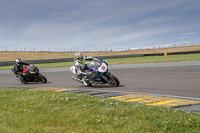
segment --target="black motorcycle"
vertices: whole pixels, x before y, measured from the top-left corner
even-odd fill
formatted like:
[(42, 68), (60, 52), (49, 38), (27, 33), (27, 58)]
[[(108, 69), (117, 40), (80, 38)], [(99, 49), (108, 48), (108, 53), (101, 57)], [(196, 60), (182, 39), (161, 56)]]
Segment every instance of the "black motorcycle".
[(39, 74), (39, 69), (35, 66), (31, 64), (29, 65), (24, 67), (22, 73), (23, 74), (17, 74), (17, 77), (20, 82), (24, 84), (26, 84), (28, 82), (37, 82), (46, 83), (47, 81), (46, 77), (40, 73)]

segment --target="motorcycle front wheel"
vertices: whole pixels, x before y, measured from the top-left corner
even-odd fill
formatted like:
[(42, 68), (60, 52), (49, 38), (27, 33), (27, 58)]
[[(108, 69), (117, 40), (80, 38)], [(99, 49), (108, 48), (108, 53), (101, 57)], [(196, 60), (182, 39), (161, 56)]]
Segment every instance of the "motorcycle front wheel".
[(115, 87), (118, 87), (120, 83), (119, 81), (114, 75), (110, 74), (108, 75), (109, 81), (109, 85), (111, 85)]
[(40, 74), (39, 75), (39, 81), (42, 83), (46, 83), (47, 81), (46, 77), (44, 75)]

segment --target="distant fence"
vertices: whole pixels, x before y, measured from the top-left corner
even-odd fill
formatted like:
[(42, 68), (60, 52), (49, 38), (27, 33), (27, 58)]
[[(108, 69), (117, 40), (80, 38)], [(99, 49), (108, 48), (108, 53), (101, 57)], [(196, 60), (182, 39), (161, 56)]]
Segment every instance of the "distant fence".
[(124, 51), (137, 50), (154, 49), (158, 49), (165, 48), (176, 47), (189, 46), (200, 45), (198, 44), (194, 44), (193, 42), (187, 41), (189, 42), (182, 42), (169, 44), (165, 44), (149, 46), (144, 46), (132, 48), (131, 47), (117, 48), (118, 47), (112, 48), (107, 48), (101, 49), (97, 48), (89, 49), (83, 48), (85, 49), (78, 48), (74, 49), (76, 48), (56, 48), (52, 49), (51, 47), (51, 49), (46, 47), (47, 48), (31, 47), (33, 48), (28, 47), (30, 48), (23, 47), (19, 48), (9, 48), (0, 46), (0, 51), (12, 51), (19, 52), (17, 51), (22, 52), (98, 52), (115, 51)]
[[(30, 64), (34, 64), (49, 63), (64, 62), (71, 62), (75, 59), (73, 58), (61, 58), (57, 59), (48, 59), (32, 60), (25, 60), (23, 61)], [(164, 56), (164, 53), (158, 53), (154, 54), (137, 54), (121, 55), (105, 56), (96, 56), (96, 58), (106, 59), (121, 58), (137, 57), (152, 56)], [(175, 52), (167, 53), (167, 55), (174, 55), (187, 54), (191, 54), (200, 53), (200, 51), (189, 51), (187, 52)], [(0, 66), (8, 66), (13, 65), (15, 61), (0, 61)]]

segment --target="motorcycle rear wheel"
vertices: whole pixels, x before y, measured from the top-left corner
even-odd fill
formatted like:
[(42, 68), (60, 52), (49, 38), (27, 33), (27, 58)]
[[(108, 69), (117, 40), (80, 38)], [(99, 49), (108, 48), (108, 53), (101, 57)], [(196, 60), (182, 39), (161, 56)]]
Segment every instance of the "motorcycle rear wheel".
[(118, 79), (112, 74), (109, 74), (108, 77), (110, 82), (108, 83), (111, 85), (115, 87), (118, 87), (120, 83)]
[(46, 83), (47, 81), (46, 77), (44, 75), (40, 74), (39, 75), (39, 81), (42, 83)]

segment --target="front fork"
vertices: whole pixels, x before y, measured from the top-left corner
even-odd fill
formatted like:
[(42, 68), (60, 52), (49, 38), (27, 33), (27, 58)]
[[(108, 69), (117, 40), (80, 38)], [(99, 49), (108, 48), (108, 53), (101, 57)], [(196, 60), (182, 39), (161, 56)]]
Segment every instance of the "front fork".
[(106, 73), (102, 75), (102, 77), (106, 82), (110, 84), (112, 81), (109, 80), (108, 76), (110, 73), (111, 72), (106, 72)]

